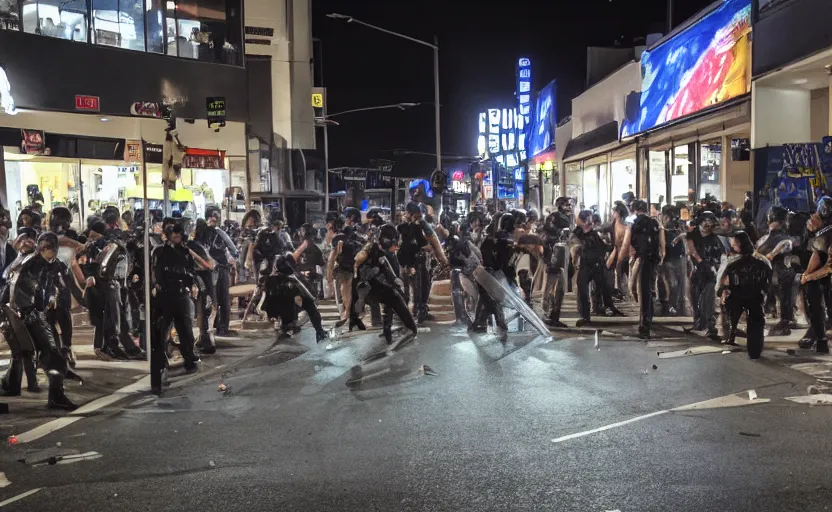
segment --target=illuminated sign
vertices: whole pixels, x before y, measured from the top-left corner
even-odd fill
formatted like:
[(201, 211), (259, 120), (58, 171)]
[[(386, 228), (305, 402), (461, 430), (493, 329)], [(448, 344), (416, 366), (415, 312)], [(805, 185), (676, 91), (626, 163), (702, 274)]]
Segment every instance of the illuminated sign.
[(0, 66), (0, 109), (7, 114), (12, 115), (16, 115), (17, 113), (14, 100), (11, 94), (11, 86), (4, 69)]
[(530, 157), (534, 157), (548, 150), (555, 142), (556, 114), (556, 82), (552, 81), (539, 92), (535, 105), (532, 122), (529, 128), (529, 145), (528, 149)]
[(659, 46), (643, 53), (641, 59), (642, 82), (641, 91), (630, 94), (626, 102), (626, 116), (621, 126), (621, 137), (634, 135), (750, 92), (750, 84), (747, 72), (751, 55), (751, 0), (724, 0), (719, 6), (686, 29)]
[(80, 95), (75, 95), (75, 104), (76, 110), (82, 111), (99, 112), (100, 110), (100, 98), (96, 96)]
[(455, 171), (452, 175), (452, 180), (455, 181), (463, 181), (465, 176), (463, 171)]
[(311, 97), (311, 105), (315, 108), (323, 108), (323, 94), (319, 93), (313, 93)]
[(517, 151), (517, 142), (518, 138), (517, 127), (518, 120), (522, 117), (518, 115), (516, 108), (507, 108), (503, 109), (490, 109), (486, 112), (478, 114), (477, 154), (482, 158), (490, 158)]
[(527, 136), (528, 132), (527, 128), (530, 124), (531, 118), (531, 63), (529, 58), (519, 58), (517, 66), (517, 86), (516, 90), (517, 102), (517, 114), (515, 124), (517, 136), (517, 146), (520, 159), (522, 161), (526, 160), (527, 150)]

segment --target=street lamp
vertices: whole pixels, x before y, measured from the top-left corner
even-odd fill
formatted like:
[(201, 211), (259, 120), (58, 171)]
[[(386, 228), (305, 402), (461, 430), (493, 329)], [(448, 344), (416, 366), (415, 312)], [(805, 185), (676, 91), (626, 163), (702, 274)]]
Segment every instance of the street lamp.
[[(434, 53), (434, 73), (435, 115), (436, 158), (436, 170), (442, 171), (441, 152), (440, 102), (439, 85), (439, 55), (438, 38), (434, 35), (434, 42), (431, 43), (373, 25), (359, 20), (353, 17), (336, 13), (331, 13), (326, 16), (333, 19), (345, 20), (348, 23), (354, 23), (388, 34), (414, 42), (433, 49)], [(439, 209), (441, 212), (442, 206), (442, 197), (440, 194), (439, 199)]]
[(331, 119), (333, 117), (353, 113), (368, 111), (387, 109), (398, 109), (403, 111), (413, 107), (421, 105), (423, 103), (405, 102), (393, 104), (352, 109), (332, 114), (328, 114), (326, 110), (326, 102), (324, 104), (322, 117), (315, 119), (315, 126), (321, 126), (324, 130), (324, 153), (325, 175), (325, 201), (324, 206), (325, 212), (329, 207), (329, 162), (328, 129), (329, 126), (339, 126), (338, 122)]

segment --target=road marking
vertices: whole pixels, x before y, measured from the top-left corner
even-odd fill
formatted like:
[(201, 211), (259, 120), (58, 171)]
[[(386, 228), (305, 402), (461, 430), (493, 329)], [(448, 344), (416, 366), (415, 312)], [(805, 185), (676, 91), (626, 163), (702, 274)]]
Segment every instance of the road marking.
[(552, 443), (559, 443), (616, 428), (657, 416), (669, 413), (718, 408), (722, 408), (769, 403), (770, 399), (757, 398), (749, 399), (749, 392), (742, 392), (686, 405), (670, 409), (658, 411), (590, 430), (572, 434), (558, 438), (552, 439)]
[(118, 390), (112, 394), (102, 397), (84, 405), (68, 415), (48, 422), (24, 433), (17, 435), (18, 443), (28, 443), (34, 441), (60, 429), (72, 424), (81, 419), (86, 415), (111, 405), (129, 396), (138, 394), (147, 390), (150, 384), (150, 376), (145, 376), (144, 378), (136, 382)]
[(554, 443), (559, 443), (597, 433), (619, 427), (632, 423), (656, 416), (668, 413), (671, 411), (669, 410), (662, 410), (615, 423), (594, 429), (565, 436), (551, 440)]
[(21, 494), (13, 497), (0, 503), (0, 508), (4, 507), (38, 492), (42, 489), (40, 488), (36, 488)]
[(7, 478), (3, 472), (0, 472), (0, 488), (4, 488), (11, 484), (11, 483)]

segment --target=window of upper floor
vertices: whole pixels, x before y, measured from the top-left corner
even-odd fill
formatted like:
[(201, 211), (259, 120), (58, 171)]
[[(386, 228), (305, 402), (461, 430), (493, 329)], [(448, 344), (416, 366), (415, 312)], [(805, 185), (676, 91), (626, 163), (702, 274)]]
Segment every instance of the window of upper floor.
[(243, 44), (240, 0), (0, 0), (0, 29), (19, 31), (78, 42), (224, 64), (243, 65)]

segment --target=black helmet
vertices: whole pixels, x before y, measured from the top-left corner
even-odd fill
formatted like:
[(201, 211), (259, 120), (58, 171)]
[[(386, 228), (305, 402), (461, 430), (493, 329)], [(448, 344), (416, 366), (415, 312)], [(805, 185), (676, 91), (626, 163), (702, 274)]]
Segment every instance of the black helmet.
[(380, 227), (378, 236), (378, 240), (382, 247), (386, 250), (390, 250), (398, 241), (398, 232), (395, 226), (389, 224), (385, 224)]
[(539, 212), (536, 208), (532, 208), (528, 210), (527, 215), (527, 221), (530, 223), (536, 223), (540, 220), (540, 216)]
[(770, 223), (777, 222), (781, 223), (785, 223), (788, 218), (789, 212), (786, 208), (776, 205), (770, 208), (767, 215), (767, 222)]
[(649, 207), (646, 201), (638, 199), (640, 200), (634, 200), (631, 205), (631, 208), (634, 213), (646, 213), (649, 211)]
[(252, 209), (247, 212), (244, 216), (241, 222), (241, 226), (245, 227), (249, 220), (254, 220), (255, 227), (259, 227), (262, 223), (262, 217), (260, 211), (256, 209)]
[(345, 220), (351, 220), (357, 224), (361, 222), (361, 215), (360, 210), (354, 207), (347, 207), (344, 211)]
[(282, 211), (276, 208), (272, 208), (269, 212), (269, 224), (273, 226), (278, 224), (282, 225), (284, 222), (284, 217)]
[(505, 214), (500, 217), (499, 229), (508, 233), (512, 233), (514, 231), (516, 222), (514, 216), (509, 214)]
[(341, 218), (341, 214), (339, 212), (335, 211), (328, 211), (325, 217), (325, 223), (335, 222), (337, 220)]
[(50, 214), (49, 225), (51, 230), (56, 233), (63, 233), (70, 227), (72, 220), (72, 215), (69, 209), (62, 206), (54, 208)]
[(380, 210), (375, 208), (369, 210), (366, 215), (367, 219), (374, 225), (379, 226), (384, 223)]
[(213, 205), (205, 207), (205, 219), (208, 220), (213, 217), (218, 223), (221, 219), (221, 210), (217, 205)]
[(590, 223), (592, 222), (592, 218), (593, 212), (590, 210), (582, 210), (578, 215), (578, 219), (583, 223), (585, 224)]
[(515, 225), (525, 225), (527, 221), (527, 215), (524, 209), (514, 209), (510, 212), (515, 221)]
[(818, 200), (817, 207), (817, 214), (825, 221), (832, 219), (832, 199), (828, 196), (824, 196)]
[(703, 206), (703, 211), (709, 211), (715, 214), (719, 213), (722, 209), (722, 205), (718, 201), (712, 200), (708, 200)]
[(678, 207), (674, 205), (665, 205), (662, 209), (662, 215), (668, 217), (672, 221), (678, 220), (680, 217), (680, 211)]
[(415, 214), (420, 213), (424, 215), (425, 211), (424, 206), (418, 202), (412, 201), (407, 204), (405, 209), (407, 213), (411, 214)]
[(593, 213), (592, 216), (592, 220), (593, 224), (600, 224), (602, 221), (600, 215), (596, 213)]
[(622, 220), (626, 219), (629, 215), (629, 210), (626, 205), (623, 201), (615, 201), (613, 207), (613, 211), (617, 213)]
[(93, 215), (87, 218), (87, 227), (88, 231), (93, 232), (100, 234), (104, 234), (106, 230), (106, 225), (100, 216)]
[(120, 213), (117, 207), (113, 206), (107, 206), (102, 213), (102, 219), (106, 225), (111, 225), (116, 224), (120, 218)]
[(570, 198), (563, 196), (557, 198), (555, 204), (558, 210), (564, 213), (569, 213), (572, 207)]
[(755, 249), (753, 244), (748, 234), (744, 231), (739, 231), (735, 233), (734, 232), (733, 237), (739, 241), (740, 245), (740, 253), (744, 255), (749, 255), (753, 254)]
[(717, 223), (717, 219), (715, 214), (708, 210), (704, 210), (699, 214), (697, 221), (699, 225), (706, 221), (710, 221), (715, 224)]
[(49, 249), (57, 251), (59, 245), (58, 238), (56, 234), (51, 232), (44, 232), (39, 236), (37, 240), (38, 250), (42, 250)]

